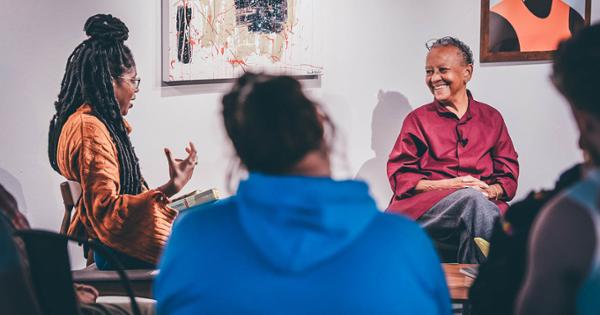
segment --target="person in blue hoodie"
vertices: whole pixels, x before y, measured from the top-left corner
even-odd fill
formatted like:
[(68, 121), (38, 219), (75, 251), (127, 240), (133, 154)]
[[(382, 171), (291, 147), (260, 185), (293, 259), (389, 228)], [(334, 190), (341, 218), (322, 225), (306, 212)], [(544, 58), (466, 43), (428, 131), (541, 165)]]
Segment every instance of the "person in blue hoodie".
[(177, 220), (160, 263), (160, 273), (155, 282), (154, 291), (159, 315), (214, 314), (451, 314), (449, 294), (443, 271), (430, 240), (417, 224), (405, 217), (379, 212), (364, 182), (353, 180), (338, 181), (331, 178), (329, 154), (330, 135), (334, 133), (333, 125), (320, 108), (305, 96), (298, 81), (292, 77), (257, 74), (245, 74), (237, 80), (231, 91), (223, 97), (223, 117), (226, 131), (242, 164), (249, 172), (248, 178), (240, 183), (236, 195), (212, 204), (189, 210)]

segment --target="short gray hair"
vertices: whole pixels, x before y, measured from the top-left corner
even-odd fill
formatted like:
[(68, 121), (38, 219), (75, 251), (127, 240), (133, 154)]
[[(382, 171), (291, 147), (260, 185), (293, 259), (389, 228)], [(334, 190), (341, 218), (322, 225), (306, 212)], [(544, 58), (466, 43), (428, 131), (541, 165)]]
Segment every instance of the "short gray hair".
[(441, 38), (428, 41), (425, 45), (428, 50), (438, 47), (442, 47), (453, 46), (457, 48), (461, 51), (463, 58), (466, 64), (474, 64), (473, 58), (473, 54), (469, 46), (460, 40), (454, 37), (447, 36)]

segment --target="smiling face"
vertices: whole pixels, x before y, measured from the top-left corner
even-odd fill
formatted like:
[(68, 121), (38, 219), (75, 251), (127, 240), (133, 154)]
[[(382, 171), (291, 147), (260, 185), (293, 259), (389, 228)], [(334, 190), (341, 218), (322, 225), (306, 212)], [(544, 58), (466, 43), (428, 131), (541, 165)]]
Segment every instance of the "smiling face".
[(426, 77), (425, 81), (436, 100), (443, 104), (452, 103), (466, 96), (466, 83), (470, 80), (473, 68), (472, 65), (466, 63), (459, 48), (452, 46), (439, 46), (431, 49), (426, 58)]
[(121, 76), (113, 80), (113, 87), (116, 99), (120, 108), (121, 114), (124, 116), (126, 116), (130, 108), (134, 106), (132, 101), (136, 98), (136, 94), (139, 90), (137, 83), (137, 72), (134, 66), (129, 70), (124, 72)]

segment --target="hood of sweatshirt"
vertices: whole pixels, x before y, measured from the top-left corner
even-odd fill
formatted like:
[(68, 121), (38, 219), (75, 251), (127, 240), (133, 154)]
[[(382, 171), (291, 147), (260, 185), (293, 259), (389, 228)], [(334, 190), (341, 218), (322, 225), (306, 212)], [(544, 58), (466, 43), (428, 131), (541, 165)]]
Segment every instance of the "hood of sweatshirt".
[(337, 181), (326, 177), (273, 176), (256, 173), (251, 173), (248, 179), (240, 183), (235, 201), (238, 205), (240, 222), (251, 241), (271, 264), (276, 268), (284, 271), (297, 272), (307, 269), (318, 264), (342, 251), (355, 240), (379, 212), (373, 199), (369, 194), (367, 185), (363, 182), (353, 180)]

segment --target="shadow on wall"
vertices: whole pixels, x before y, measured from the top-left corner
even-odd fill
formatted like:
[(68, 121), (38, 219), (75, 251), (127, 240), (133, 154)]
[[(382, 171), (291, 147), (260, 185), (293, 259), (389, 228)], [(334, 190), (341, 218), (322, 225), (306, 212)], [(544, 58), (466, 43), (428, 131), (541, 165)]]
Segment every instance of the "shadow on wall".
[(17, 202), (18, 209), (26, 216), (27, 214), (27, 208), (23, 191), (22, 186), (18, 179), (6, 170), (0, 167), (0, 183), (5, 187), (7, 191), (13, 195)]
[(387, 176), (386, 167), (389, 155), (394, 145), (401, 128), (403, 120), (412, 110), (407, 98), (401, 93), (394, 91), (384, 91), (380, 90), (378, 93), (378, 102), (373, 111), (371, 125), (372, 130), (371, 139), (371, 149), (375, 152), (375, 157), (368, 160), (361, 166), (355, 178), (366, 180), (369, 184), (371, 193), (380, 209), (386, 209), (389, 203), (392, 193)]
[[(351, 111), (347, 110), (348, 100), (345, 96), (340, 94), (326, 93), (320, 96), (313, 90), (305, 90), (310, 99), (321, 105), (322, 109), (329, 117), (335, 129), (329, 144), (330, 148), (330, 161), (332, 177), (336, 179), (346, 179), (354, 176), (354, 171), (350, 166), (348, 155), (348, 147), (351, 124), (347, 123), (352, 121)], [(326, 139), (330, 136), (326, 134)]]

